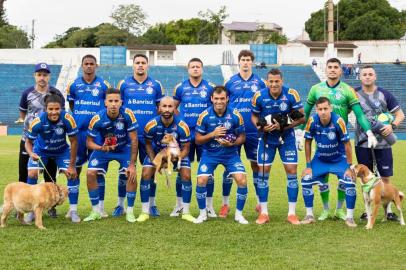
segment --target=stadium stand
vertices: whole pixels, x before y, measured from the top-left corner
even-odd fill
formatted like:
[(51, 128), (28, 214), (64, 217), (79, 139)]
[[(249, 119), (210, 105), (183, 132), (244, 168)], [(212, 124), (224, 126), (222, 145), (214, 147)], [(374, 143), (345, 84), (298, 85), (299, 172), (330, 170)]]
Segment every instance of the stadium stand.
[[(19, 113), (19, 103), (22, 92), (26, 89), (34, 84), (33, 74), (35, 65), (25, 64), (0, 64), (0, 83), (1, 87), (0, 96), (0, 122), (4, 125), (8, 126), (8, 135), (21, 134), (22, 130), (22, 124), (15, 124), (14, 121), (17, 120)], [(51, 73), (52, 74), (50, 84), (55, 86), (61, 70), (61, 65), (50, 65)]]

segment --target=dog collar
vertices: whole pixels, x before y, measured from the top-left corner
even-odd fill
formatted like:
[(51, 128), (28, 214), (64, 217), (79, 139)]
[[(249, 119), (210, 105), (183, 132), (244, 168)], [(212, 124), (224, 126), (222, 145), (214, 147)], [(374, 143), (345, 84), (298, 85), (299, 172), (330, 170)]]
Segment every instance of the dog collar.
[(368, 193), (369, 193), (372, 188), (380, 181), (380, 177), (379, 179), (377, 176), (373, 176), (367, 183), (363, 184), (361, 184), (361, 185), (363, 192)]

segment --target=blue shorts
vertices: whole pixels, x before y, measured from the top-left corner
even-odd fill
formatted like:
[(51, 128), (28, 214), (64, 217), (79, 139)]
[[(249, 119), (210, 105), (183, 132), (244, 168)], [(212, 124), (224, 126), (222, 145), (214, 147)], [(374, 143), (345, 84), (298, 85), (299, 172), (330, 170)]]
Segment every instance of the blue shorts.
[[(181, 160), (180, 168), (189, 168), (190, 170), (190, 162), (188, 157), (186, 157)], [(143, 167), (155, 167), (151, 160), (150, 160), (149, 156), (146, 156), (143, 162)], [(180, 169), (178, 168), (177, 167), (177, 162), (172, 162), (174, 166), (174, 169)]]
[[(246, 158), (250, 161), (258, 162), (257, 161), (257, 148), (259, 140), (258, 139), (258, 134), (246, 134), (246, 139), (244, 145), (243, 143), (246, 156)], [(239, 151), (240, 153), (241, 147), (241, 146), (240, 146)]]
[(195, 130), (193, 129), (190, 130), (191, 135), (190, 148), (189, 155), (188, 155), (190, 162), (193, 162), (195, 160), (195, 154), (196, 152), (197, 159), (196, 159), (199, 163), (201, 157), (202, 151), (202, 146), (195, 143)]
[(241, 173), (245, 174), (245, 169), (240, 157), (236, 151), (235, 155), (230, 156), (216, 157), (211, 156), (204, 153), (203, 154), (199, 163), (198, 169), (197, 176), (214, 176), (214, 172), (216, 168), (219, 164), (223, 165), (228, 173), (227, 177), (233, 174)]
[(87, 130), (79, 130), (78, 135), (77, 133), (78, 142), (78, 146), (76, 162), (76, 167), (82, 167), (84, 163), (86, 163), (91, 153), (91, 150), (88, 150), (87, 145), (86, 147), (87, 134)]
[[(377, 166), (379, 173), (382, 177), (388, 177), (393, 176), (393, 157), (391, 148), (385, 148), (381, 149), (373, 149), (375, 155)], [(358, 163), (365, 165), (373, 172), (373, 159), (372, 154), (370, 148), (359, 147), (355, 146), (355, 151)]]
[(345, 183), (344, 176), (345, 172), (349, 167), (345, 158), (338, 162), (331, 163), (322, 161), (315, 156), (311, 162), (312, 176), (304, 176), (302, 180), (302, 185), (312, 185), (317, 184), (321, 185), (327, 183), (328, 179), (325, 175), (332, 174), (337, 175), (339, 182)]
[(131, 159), (131, 151), (130, 146), (128, 143), (121, 151), (113, 152), (93, 151), (89, 158), (88, 166), (88, 170), (97, 170), (101, 174), (105, 175), (107, 173), (108, 163), (113, 160), (117, 161), (120, 165), (119, 170), (119, 174), (125, 174)]
[(141, 166), (143, 162), (147, 156), (146, 150), (145, 141), (144, 137), (139, 137), (138, 135), (138, 150), (139, 160), (141, 164)]
[[(45, 166), (47, 164), (49, 159), (51, 159), (55, 160), (55, 162), (59, 170), (63, 170), (66, 171), (69, 166), (70, 160), (70, 150), (68, 147), (65, 151), (59, 154), (48, 154), (40, 151), (36, 152), (35, 152), (41, 159)], [(28, 170), (33, 169), (38, 169), (42, 170), (43, 168), (42, 164), (38, 161), (33, 161), (31, 157), (28, 162), (27, 167)]]
[(262, 138), (260, 138), (257, 149), (258, 149), (257, 160), (258, 165), (262, 166), (263, 165), (267, 166), (271, 166), (273, 162), (275, 157), (276, 151), (278, 148), (280, 158), (284, 164), (297, 164), (298, 160), (297, 151), (295, 140), (286, 141), (282, 144), (267, 144), (264, 150), (264, 146)]

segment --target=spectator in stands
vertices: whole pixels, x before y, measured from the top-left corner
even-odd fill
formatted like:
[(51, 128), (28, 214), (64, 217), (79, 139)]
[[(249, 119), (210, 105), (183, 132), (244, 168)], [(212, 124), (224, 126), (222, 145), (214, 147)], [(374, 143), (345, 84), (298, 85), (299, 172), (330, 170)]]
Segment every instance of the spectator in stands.
[(313, 59), (312, 63), (312, 67), (315, 68), (317, 68), (317, 63), (316, 59)]
[[(390, 178), (393, 174), (393, 158), (391, 146), (384, 138), (393, 133), (405, 118), (404, 114), (395, 96), (388, 91), (379, 87), (375, 83), (377, 78), (375, 70), (372, 66), (369, 65), (362, 67), (360, 76), (361, 86), (355, 89), (359, 99), (360, 104), (366, 116), (372, 125), (373, 131), (377, 116), (382, 113), (389, 113), (395, 116), (393, 123), (384, 125), (380, 130), (379, 134), (375, 134), (378, 140), (378, 145), (372, 149), (368, 148), (366, 136), (358, 123), (356, 124), (355, 151), (358, 163), (368, 166), (371, 171), (374, 171), (373, 159), (375, 156), (377, 169), (381, 177), (384, 182), (389, 182)], [(387, 211), (387, 220), (397, 220), (397, 216), (393, 214), (389, 203)], [(365, 212), (360, 218), (366, 220), (367, 216)], [(371, 155), (373, 150), (374, 156)]]
[(359, 78), (360, 72), (360, 68), (361, 67), (357, 66), (355, 68), (355, 79), (358, 80)]
[[(27, 182), (28, 173), (27, 168), (29, 156), (25, 148), (25, 142), (28, 129), (34, 118), (44, 111), (44, 99), (47, 94), (50, 93), (56, 94), (62, 97), (63, 102), (61, 105), (63, 109), (65, 106), (65, 100), (61, 92), (57, 89), (49, 85), (50, 75), (51, 72), (48, 64), (44, 63), (39, 63), (35, 66), (34, 73), (35, 85), (30, 87), (23, 92), (20, 100), (19, 111), (20, 109), (19, 118), (16, 122), (20, 123), (24, 123), (23, 132), (20, 144), (19, 157), (19, 182)], [(57, 170), (55, 161), (49, 161), (46, 168), (54, 180), (55, 179)], [(49, 216), (56, 218), (57, 216), (56, 210), (53, 206), (48, 212)], [(47, 183), (52, 181), (48, 174), (44, 174), (44, 178)]]
[(399, 65), (400, 63), (400, 61), (398, 57), (397, 59), (396, 59), (394, 64), (395, 64)]
[(361, 53), (362, 52), (358, 53), (358, 58), (357, 63), (359, 66), (362, 62), (361, 61)]
[(260, 63), (260, 68), (262, 69), (266, 69), (266, 63), (264, 61)]

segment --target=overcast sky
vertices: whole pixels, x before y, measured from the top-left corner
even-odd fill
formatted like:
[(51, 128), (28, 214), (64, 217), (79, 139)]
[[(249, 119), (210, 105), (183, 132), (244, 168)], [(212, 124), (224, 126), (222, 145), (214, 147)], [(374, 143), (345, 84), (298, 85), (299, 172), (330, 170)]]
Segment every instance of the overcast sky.
[[(56, 34), (61, 34), (71, 27), (76, 26), (82, 27), (95, 26), (103, 22), (112, 22), (109, 16), (114, 8), (121, 4), (135, 3), (141, 6), (148, 16), (147, 22), (151, 24), (184, 18), (196, 17), (199, 11), (209, 9), (216, 11), (223, 5), (227, 6), (227, 10), (230, 15), (225, 22), (238, 21), (274, 22), (282, 26), (285, 34), (291, 39), (302, 33), (305, 22), (311, 14), (321, 8), (325, 0), (251, 0), (247, 1), (235, 0), (226, 0), (222, 1), (214, 0), (140, 0), (136, 1), (122, 0), (42, 0), (38, 1), (28, 0), (6, 0), (5, 5), (7, 17), (10, 23), (18, 26), (31, 33), (31, 21), (35, 18), (35, 30), (36, 40), (35, 47), (40, 47), (52, 41)], [(392, 5), (400, 10), (406, 8), (406, 0), (389, 0)]]

